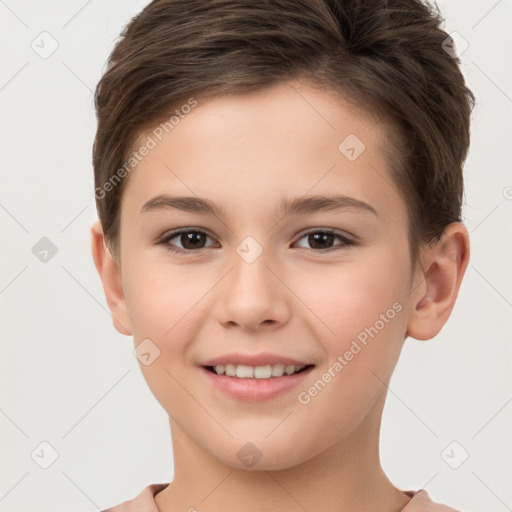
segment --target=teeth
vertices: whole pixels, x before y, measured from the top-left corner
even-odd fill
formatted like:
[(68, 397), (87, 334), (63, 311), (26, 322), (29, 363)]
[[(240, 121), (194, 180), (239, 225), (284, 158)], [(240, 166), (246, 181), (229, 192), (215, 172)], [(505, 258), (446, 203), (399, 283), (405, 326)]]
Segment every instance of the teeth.
[(254, 367), (247, 366), (243, 365), (237, 365), (236, 368), (236, 376), (240, 378), (253, 378), (254, 374)]
[(271, 365), (267, 365), (265, 366), (255, 367), (254, 370), (254, 377), (260, 379), (267, 379), (271, 377), (272, 373), (272, 367)]
[(254, 367), (253, 366), (229, 364), (223, 365), (219, 364), (214, 366), (214, 371), (219, 375), (226, 375), (231, 377), (246, 378), (267, 379), (273, 377), (280, 377), (285, 374), (290, 375), (299, 371), (305, 368), (305, 364), (300, 366), (279, 364)]
[(283, 364), (276, 364), (271, 367), (272, 369), (271, 373), (273, 377), (278, 377), (283, 375), (285, 367)]

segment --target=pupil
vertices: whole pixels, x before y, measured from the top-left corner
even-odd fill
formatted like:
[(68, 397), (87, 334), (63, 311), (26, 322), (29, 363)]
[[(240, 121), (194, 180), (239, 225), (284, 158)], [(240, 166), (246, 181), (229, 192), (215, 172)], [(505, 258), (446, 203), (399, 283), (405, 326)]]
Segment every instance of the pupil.
[[(198, 243), (198, 240), (200, 245), (200, 240), (199, 240), (203, 233), (199, 233), (195, 232), (196, 233), (190, 233), (182, 234), (182, 238), (181, 242), (183, 246), (184, 247), (190, 249), (194, 249), (198, 247), (197, 241)], [(192, 242), (192, 246), (189, 246), (189, 242)]]
[(334, 235), (330, 233), (315, 233), (309, 235), (309, 241), (310, 245), (314, 248), (323, 248), (326, 246), (321, 243), (318, 247), (315, 247), (318, 241), (323, 242), (321, 241), (325, 242), (327, 236), (328, 242), (332, 242), (334, 238)]

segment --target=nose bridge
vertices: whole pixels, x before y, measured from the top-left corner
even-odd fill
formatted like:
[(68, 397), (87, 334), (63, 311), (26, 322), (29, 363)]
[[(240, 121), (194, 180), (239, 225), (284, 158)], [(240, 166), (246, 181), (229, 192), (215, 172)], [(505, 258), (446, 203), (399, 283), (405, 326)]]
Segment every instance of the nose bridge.
[(249, 235), (243, 239), (235, 249), (235, 253), (231, 259), (233, 267), (230, 286), (232, 294), (237, 296), (242, 301), (255, 304), (263, 302), (268, 303), (271, 294), (271, 290), (275, 287), (275, 278), (269, 268), (276, 264), (272, 257), (272, 250), (268, 246), (267, 242), (260, 243), (253, 236)]
[(261, 324), (276, 323), (284, 322), (288, 313), (288, 308), (285, 288), (278, 278), (274, 274), (279, 264), (273, 256), (274, 252), (271, 248), (266, 247), (252, 236), (246, 236), (236, 248), (229, 262), (231, 268), (225, 284), (222, 290), (222, 297), (218, 303), (219, 311), (219, 320), (224, 323), (235, 323), (241, 326), (254, 328)]

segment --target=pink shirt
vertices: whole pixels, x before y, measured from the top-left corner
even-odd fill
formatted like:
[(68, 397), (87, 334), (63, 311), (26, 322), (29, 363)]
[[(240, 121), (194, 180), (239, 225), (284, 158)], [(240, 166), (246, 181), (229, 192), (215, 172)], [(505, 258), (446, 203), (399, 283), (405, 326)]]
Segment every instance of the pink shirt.
[[(126, 501), (116, 506), (106, 509), (100, 512), (160, 512), (156, 504), (154, 497), (156, 494), (166, 488), (169, 484), (151, 484), (143, 489), (136, 497), (131, 500)], [(413, 498), (409, 502), (400, 512), (459, 512), (456, 510), (444, 505), (432, 502), (426, 490), (422, 489), (417, 491), (402, 491)]]

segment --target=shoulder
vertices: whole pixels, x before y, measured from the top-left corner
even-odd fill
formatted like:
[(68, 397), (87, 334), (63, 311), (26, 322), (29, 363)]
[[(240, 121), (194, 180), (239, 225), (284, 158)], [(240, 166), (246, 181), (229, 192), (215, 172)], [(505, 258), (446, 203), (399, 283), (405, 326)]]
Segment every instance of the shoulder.
[(432, 501), (426, 490), (422, 489), (417, 491), (403, 491), (413, 498), (409, 502), (400, 512), (460, 512), (460, 511), (445, 505)]
[(167, 487), (170, 483), (158, 483), (149, 485), (142, 490), (137, 496), (132, 499), (125, 501), (120, 504), (101, 511), (102, 512), (159, 512), (154, 497), (158, 493)]

